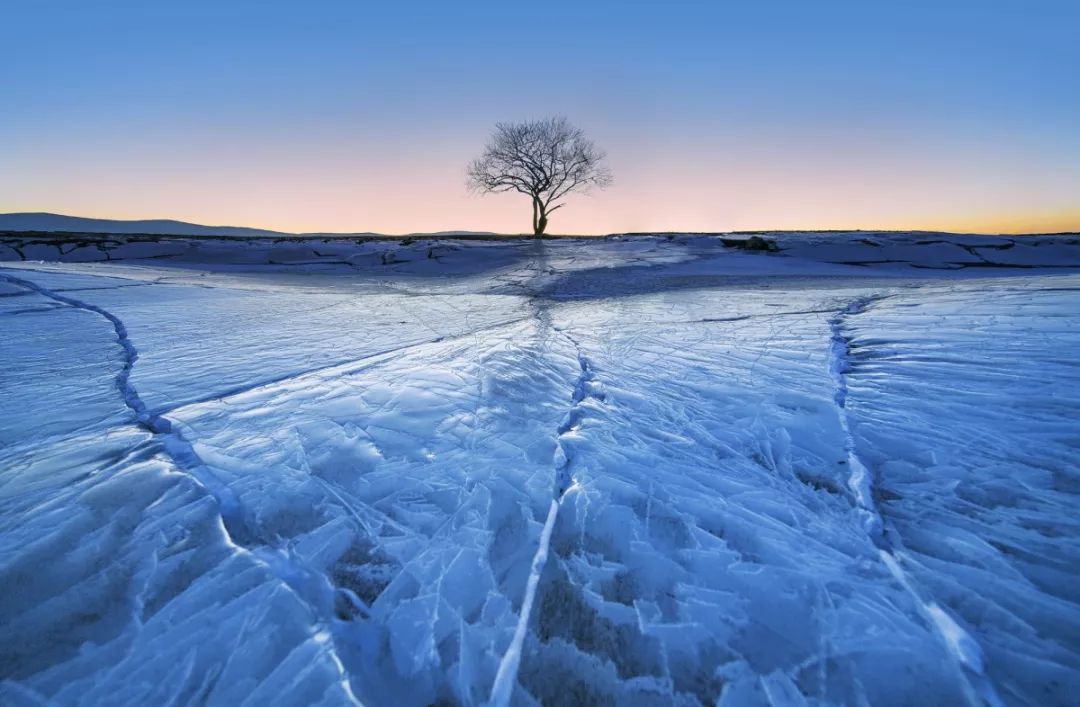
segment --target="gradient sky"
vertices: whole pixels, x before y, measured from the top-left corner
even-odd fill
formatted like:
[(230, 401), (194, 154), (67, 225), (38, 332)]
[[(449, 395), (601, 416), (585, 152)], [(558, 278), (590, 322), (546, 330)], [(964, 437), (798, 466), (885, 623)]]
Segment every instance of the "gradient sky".
[(1080, 1), (908, 0), (685, 2), (272, 2), (0, 0), (0, 211), (47, 211), (105, 218), (165, 218), (296, 231), (528, 230), (532, 212), (524, 196), (470, 196), (464, 188), (464, 165), (479, 152), (494, 122), (564, 114), (607, 150), (616, 182), (607, 192), (574, 199), (551, 220), (553, 233), (812, 228), (913, 228), (999, 232), (1080, 230)]

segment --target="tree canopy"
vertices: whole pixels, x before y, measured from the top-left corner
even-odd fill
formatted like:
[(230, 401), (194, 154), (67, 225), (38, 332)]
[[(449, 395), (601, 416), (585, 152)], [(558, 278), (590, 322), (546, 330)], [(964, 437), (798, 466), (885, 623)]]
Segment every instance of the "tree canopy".
[(533, 209), (533, 233), (539, 237), (545, 232), (550, 214), (564, 205), (562, 201), (571, 192), (588, 192), (592, 187), (603, 188), (612, 183), (612, 174), (602, 163), (607, 155), (564, 117), (552, 117), (539, 120), (516, 123), (498, 123), (482, 155), (467, 167), (468, 186), (479, 193), (500, 193), (514, 191), (530, 196)]

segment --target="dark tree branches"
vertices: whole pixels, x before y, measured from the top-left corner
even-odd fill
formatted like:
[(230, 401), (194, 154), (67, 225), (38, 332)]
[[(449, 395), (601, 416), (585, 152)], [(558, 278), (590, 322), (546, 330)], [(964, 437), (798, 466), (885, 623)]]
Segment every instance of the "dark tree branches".
[(611, 172), (601, 164), (606, 155), (562, 116), (520, 123), (499, 123), (481, 157), (473, 161), (466, 170), (469, 188), (480, 193), (501, 193), (515, 191), (530, 196), (533, 212), (533, 233), (538, 236), (544, 233), (551, 213), (562, 206), (561, 200), (573, 191), (586, 192), (593, 187), (604, 188), (612, 182)]

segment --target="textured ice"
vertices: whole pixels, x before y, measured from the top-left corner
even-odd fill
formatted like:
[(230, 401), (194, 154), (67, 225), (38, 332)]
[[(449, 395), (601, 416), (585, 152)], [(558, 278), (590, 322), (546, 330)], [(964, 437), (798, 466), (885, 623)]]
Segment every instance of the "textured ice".
[(0, 269), (0, 702), (7, 704), (723, 704), (1069, 704), (1080, 691), (1080, 426), (1080, 244), (1067, 238), (999, 239), (931, 234), (808, 234), (778, 237), (779, 253), (751, 253), (716, 238), (689, 236), (554, 242), (149, 240), (114, 237), (57, 243), (9, 238), (10, 259)]

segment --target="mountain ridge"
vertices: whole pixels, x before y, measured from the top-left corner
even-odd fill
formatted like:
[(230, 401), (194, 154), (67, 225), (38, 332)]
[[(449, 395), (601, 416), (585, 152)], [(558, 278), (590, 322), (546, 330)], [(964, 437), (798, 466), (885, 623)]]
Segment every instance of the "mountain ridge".
[[(148, 219), (128, 220), (91, 218), (44, 212), (15, 212), (0, 214), (0, 231), (19, 232), (49, 232), (128, 235), (207, 236), (289, 237), (368, 237), (393, 235), (373, 232), (305, 232), (299, 233), (249, 227), (217, 225), (211, 226), (172, 219)], [(422, 235), (438, 236), (455, 235), (496, 235), (492, 232), (478, 231), (451, 230), (422, 234), (417, 233), (403, 234), (403, 237)]]

